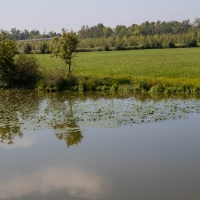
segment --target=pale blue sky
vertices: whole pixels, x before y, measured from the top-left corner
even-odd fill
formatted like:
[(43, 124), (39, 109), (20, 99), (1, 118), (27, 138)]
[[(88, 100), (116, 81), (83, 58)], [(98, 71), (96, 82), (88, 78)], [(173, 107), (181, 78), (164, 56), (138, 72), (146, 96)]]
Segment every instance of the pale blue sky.
[(46, 30), (46, 32), (53, 30), (57, 32), (61, 32), (61, 28), (72, 29), (75, 31), (79, 30), (82, 25), (89, 25), (90, 27), (99, 23), (102, 23), (106, 26), (114, 27), (119, 24), (129, 26), (134, 23), (139, 24), (145, 21), (155, 21), (159, 20), (164, 21), (168, 21), (175, 20), (180, 21), (189, 19), (192, 23), (195, 17), (200, 17), (200, 0), (164, 0), (166, 1), (157, 0), (98, 0), (36, 0), (32, 1), (28, 0), (0, 0), (0, 29), (9, 30), (15, 27), (20, 30), (29, 29), (27, 30), (37, 29), (41, 31)]

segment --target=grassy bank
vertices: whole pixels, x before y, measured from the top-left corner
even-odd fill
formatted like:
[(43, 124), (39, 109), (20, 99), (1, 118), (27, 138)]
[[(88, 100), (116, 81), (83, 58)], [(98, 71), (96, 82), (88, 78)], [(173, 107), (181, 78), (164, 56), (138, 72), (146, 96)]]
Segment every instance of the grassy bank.
[(73, 65), (73, 74), (77, 77), (69, 80), (65, 74), (65, 65), (63, 61), (58, 58), (52, 58), (48, 55), (43, 55), (39, 54), (35, 56), (39, 60), (40, 66), (40, 70), (44, 77), (47, 77), (46, 81), (43, 81), (38, 84), (38, 89), (49, 89), (54, 88), (55, 90), (66, 89), (85, 91), (112, 90), (117, 91), (132, 91), (165, 92), (169, 93), (180, 92), (185, 92), (189, 93), (200, 92), (200, 48), (191, 48), (189, 49), (169, 49), (155, 50), (123, 51), (100, 52), (78, 53)]

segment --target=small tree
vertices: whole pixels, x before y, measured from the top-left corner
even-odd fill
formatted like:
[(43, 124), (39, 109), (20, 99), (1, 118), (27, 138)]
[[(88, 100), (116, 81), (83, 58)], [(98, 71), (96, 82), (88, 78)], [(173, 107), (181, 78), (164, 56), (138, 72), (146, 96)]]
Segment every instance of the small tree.
[(48, 47), (47, 43), (42, 43), (39, 47), (40, 53), (43, 54), (48, 53)]
[(6, 32), (1, 32), (0, 35), (0, 79), (1, 79), (3, 83), (5, 83), (9, 86), (13, 85), (12, 84), (15, 73), (14, 56), (15, 56), (16, 48), (16, 44), (14, 40), (11, 40), (6, 37)]
[(56, 36), (51, 40), (51, 44), (50, 49), (52, 53), (52, 56), (57, 56), (64, 60), (66, 64), (67, 66), (68, 64), (68, 75), (70, 76), (71, 74), (71, 70), (72, 60), (75, 56), (75, 51), (79, 42), (79, 41), (78, 37), (76, 33), (72, 31), (71, 32), (67, 32), (67, 30), (63, 29), (62, 28), (62, 33), (61, 37)]
[(32, 50), (32, 49), (31, 45), (27, 43), (26, 45), (25, 43), (24, 50), (25, 55), (26, 54), (30, 54)]

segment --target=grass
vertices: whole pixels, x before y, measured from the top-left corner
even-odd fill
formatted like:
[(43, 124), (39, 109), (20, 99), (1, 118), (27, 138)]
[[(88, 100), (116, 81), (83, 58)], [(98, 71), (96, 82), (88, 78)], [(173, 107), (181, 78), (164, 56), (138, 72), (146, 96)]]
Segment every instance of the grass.
[[(161, 92), (165, 91), (172, 92), (200, 92), (200, 48), (188, 48), (186, 49), (171, 49), (141, 50), (121, 51), (99, 52), (78, 53), (76, 58), (74, 61), (75, 66), (73, 66), (73, 74), (80, 79), (92, 80), (104, 80), (100, 85), (101, 87), (107, 85), (111, 88), (112, 85), (116, 88), (113, 90), (118, 90), (120, 85), (128, 85), (125, 89), (130, 90), (144, 90), (154, 92)], [(40, 70), (44, 73), (53, 69), (61, 70), (66, 67), (63, 61), (58, 58), (52, 58), (48, 55), (37, 54), (36, 57), (39, 61), (40, 65)], [(98, 85), (95, 81), (94, 87), (90, 87), (90, 91), (98, 87)], [(130, 83), (132, 84), (131, 88)]]

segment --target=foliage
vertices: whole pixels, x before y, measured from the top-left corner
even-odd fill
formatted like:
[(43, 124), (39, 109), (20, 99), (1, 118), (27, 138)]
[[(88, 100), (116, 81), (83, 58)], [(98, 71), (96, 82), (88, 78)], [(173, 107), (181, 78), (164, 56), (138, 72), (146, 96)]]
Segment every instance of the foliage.
[(64, 67), (52, 67), (48, 68), (43, 68), (40, 70), (42, 78), (39, 82), (38, 85), (38, 89), (41, 90), (54, 91), (73, 90), (73, 88), (77, 85), (77, 78), (73, 76), (66, 76)]
[(34, 56), (30, 55), (23, 54), (19, 54), (16, 58), (15, 60), (16, 72), (14, 79), (16, 85), (25, 86), (30, 86), (35, 84), (38, 78), (39, 74), (38, 69), (39, 65), (37, 60)]
[(197, 47), (198, 45), (197, 46), (197, 41), (194, 39), (190, 40), (189, 38), (186, 42), (186, 47)]
[(62, 34), (60, 38), (56, 36), (51, 40), (51, 47), (52, 56), (57, 56), (64, 60), (65, 62), (68, 66), (68, 75), (71, 75), (71, 70), (72, 60), (75, 56), (75, 51), (79, 42), (79, 40), (75, 32), (71, 31), (72, 32), (68, 32), (64, 29), (62, 29)]
[(42, 43), (41, 45), (40, 43), (39, 49), (41, 54), (44, 54), (49, 52), (49, 48), (47, 43)]
[(30, 44), (28, 43), (26, 43), (24, 47), (23, 53), (24, 52), (26, 54), (30, 54), (32, 50), (32, 48)]
[[(77, 46), (76, 52), (82, 52), (101, 51), (108, 50), (107, 46), (108, 48), (109, 46), (109, 50), (122, 50), (141, 49), (164, 48), (171, 48), (178, 47), (176, 48), (191, 47), (198, 46), (199, 43), (200, 45), (200, 30), (192, 29), (191, 32), (183, 33), (179, 33), (173, 34), (169, 33), (165, 33), (149, 35), (142, 35), (137, 31), (133, 31), (133, 33), (131, 34), (127, 33), (127, 35), (123, 33), (122, 36), (114, 35), (108, 36), (110, 37), (92, 38), (82, 38), (81, 37), (80, 42)], [(31, 41), (27, 42), (36, 50), (31, 51), (35, 53), (40, 52), (40, 45), (44, 43), (45, 42), (43, 41), (33, 40), (35, 41)], [(18, 51), (22, 53), (25, 43), (23, 42), (17, 41), (18, 47)], [(196, 44), (192, 44), (191, 41), (196, 41)], [(45, 43), (49, 46), (49, 41), (46, 41)], [(134, 26), (135, 29), (138, 28), (137, 26)]]
[[(192, 24), (188, 19), (181, 21), (167, 21), (169, 22), (159, 20), (150, 22), (151, 21), (146, 21), (140, 24), (133, 24), (127, 27), (128, 26), (122, 25), (115, 25), (117, 26), (112, 28), (110, 27), (106, 27), (101, 23), (98, 24), (94, 26), (90, 27), (87, 25), (83, 25), (78, 32), (78, 36), (80, 39), (91, 38), (100, 38), (119, 37), (121, 38), (125, 36), (128, 37), (135, 35), (136, 36), (140, 35), (141, 36), (149, 36), (166, 34), (170, 34), (174, 35), (176, 34), (180, 35), (189, 33), (194, 32), (192, 33), (197, 33), (200, 29), (200, 18), (195, 18)], [(61, 34), (53, 31), (40, 33), (40, 31), (35, 29), (30, 31), (26, 30), (28, 29), (23, 30), (15, 29), (17, 28), (13, 28), (9, 31), (7, 31), (10, 39), (24, 40), (29, 39), (33, 39), (52, 38), (55, 36), (60, 36)]]
[(168, 48), (175, 48), (176, 47), (174, 43), (172, 41), (168, 43)]
[(14, 40), (11, 40), (6, 37), (6, 33), (5, 32), (1, 32), (0, 37), (0, 78), (2, 82), (6, 84), (6, 85), (10, 87), (13, 83), (13, 78), (15, 74), (14, 55), (15, 57), (16, 48), (16, 44)]

